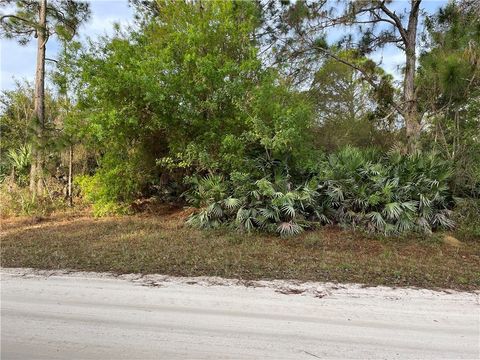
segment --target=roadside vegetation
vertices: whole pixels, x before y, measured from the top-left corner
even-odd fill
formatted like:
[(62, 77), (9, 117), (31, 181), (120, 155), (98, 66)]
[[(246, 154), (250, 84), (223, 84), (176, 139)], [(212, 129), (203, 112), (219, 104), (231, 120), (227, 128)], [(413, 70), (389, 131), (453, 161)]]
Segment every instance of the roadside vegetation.
[[(113, 34), (79, 42), (76, 34), (91, 16), (87, 1), (21, 0), (2, 2), (1, 36), (24, 42), (38, 42), (36, 83), (18, 82), (16, 88), (1, 92), (0, 214), (2, 218), (2, 266), (63, 267), (79, 269), (254, 277), (277, 277), (471, 289), (478, 286), (480, 224), (480, 9), (478, 0), (460, 0), (447, 3), (435, 13), (426, 11), (421, 0), (406, 2), (377, 1), (336, 3), (312, 1), (129, 1), (136, 15), (131, 27), (116, 25)], [(387, 72), (377, 55), (394, 47), (406, 58), (396, 76)], [(145, 204), (186, 209), (174, 222), (145, 209)], [(55, 62), (47, 61), (45, 50), (54, 35), (62, 45)], [(55, 218), (84, 210), (90, 215), (62, 223)], [(447, 249), (443, 243), (446, 235), (464, 243)], [(21, 223), (38, 219), (38, 227)]]

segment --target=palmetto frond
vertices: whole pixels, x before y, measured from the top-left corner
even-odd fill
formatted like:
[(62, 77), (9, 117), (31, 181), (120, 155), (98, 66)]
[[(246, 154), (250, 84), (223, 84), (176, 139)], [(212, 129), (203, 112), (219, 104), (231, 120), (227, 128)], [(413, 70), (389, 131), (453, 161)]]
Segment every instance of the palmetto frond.
[(455, 222), (449, 217), (451, 216), (450, 211), (446, 210), (434, 214), (433, 218), (432, 223), (435, 227), (450, 229), (454, 228), (455, 224)]
[(237, 209), (241, 206), (241, 202), (240, 200), (236, 198), (229, 197), (224, 200), (223, 201), (223, 202), (225, 206), (228, 210), (233, 210)]
[(381, 214), (378, 212), (371, 212), (367, 214), (366, 217), (368, 219), (374, 224), (375, 228), (381, 231), (385, 228), (386, 224), (386, 222), (383, 218)]
[(402, 214), (403, 210), (400, 204), (396, 202), (392, 202), (394, 203), (390, 203), (386, 204), (382, 212), (382, 214), (391, 220), (395, 220), (399, 219), (400, 215)]
[(275, 222), (279, 222), (280, 220), (280, 214), (278, 208), (272, 207), (268, 207), (270, 208), (261, 208), (260, 210), (260, 214), (267, 219)]
[(277, 230), (277, 231), (280, 235), (285, 237), (297, 235), (303, 231), (303, 228), (299, 225), (293, 222), (283, 222), (278, 225)]
[(293, 205), (285, 204), (287, 205), (283, 205), (281, 209), (283, 214), (289, 218), (293, 219), (295, 217), (296, 213), (295, 209)]
[(215, 218), (217, 219), (223, 216), (224, 212), (222, 208), (220, 203), (211, 203), (206, 209), (207, 215), (208, 213), (209, 218)]
[(17, 169), (24, 169), (30, 166), (31, 158), (31, 153), (32, 149), (30, 145), (23, 145), (16, 149), (9, 149), (8, 154), (8, 160), (9, 158), (11, 164)]

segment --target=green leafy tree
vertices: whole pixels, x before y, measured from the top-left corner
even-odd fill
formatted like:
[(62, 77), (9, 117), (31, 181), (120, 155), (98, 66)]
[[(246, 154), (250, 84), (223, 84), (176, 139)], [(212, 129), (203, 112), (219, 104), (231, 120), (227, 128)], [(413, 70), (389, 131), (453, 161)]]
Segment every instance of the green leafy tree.
[(157, 11), (142, 19), (137, 30), (119, 31), (112, 38), (101, 41), (79, 57), (81, 83), (79, 101), (86, 122), (84, 132), (103, 154), (100, 167), (95, 176), (104, 180), (96, 182), (109, 187), (108, 195), (111, 201), (126, 201), (142, 194), (149, 194), (149, 189), (182, 180), (183, 176), (192, 172), (229, 172), (240, 169), (254, 170), (252, 159), (268, 151), (272, 156), (285, 157), (287, 153), (306, 154), (302, 149), (310, 117), (307, 105), (298, 92), (293, 92), (279, 80), (276, 74), (265, 70), (258, 55), (259, 47), (253, 34), (259, 23), (259, 10), (255, 2), (217, 1), (197, 1), (185, 2), (157, 1), (154, 6)]
[(274, 171), (277, 163), (281, 167), (280, 171), (286, 172), (307, 170), (312, 167), (315, 160), (315, 152), (313, 146), (312, 132), (314, 123), (313, 112), (313, 107), (306, 94), (298, 91), (283, 81), (278, 81), (278, 74), (274, 72), (265, 77), (258, 86), (248, 92), (243, 110), (248, 115), (245, 134), (245, 142), (250, 150), (247, 154), (250, 159), (254, 158), (262, 164), (270, 167), (270, 171)]

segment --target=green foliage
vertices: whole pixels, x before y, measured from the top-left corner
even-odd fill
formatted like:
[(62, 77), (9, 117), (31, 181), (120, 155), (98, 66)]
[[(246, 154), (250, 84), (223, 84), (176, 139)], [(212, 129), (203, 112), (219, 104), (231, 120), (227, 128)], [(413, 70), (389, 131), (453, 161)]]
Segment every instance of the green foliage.
[(355, 227), (359, 226), (368, 230), (390, 234), (398, 234), (413, 231), (427, 233), (439, 228), (452, 228), (454, 224), (450, 218), (453, 202), (448, 184), (452, 173), (450, 164), (433, 153), (405, 155), (393, 150), (386, 157), (372, 151), (362, 151), (347, 147), (338, 153), (329, 156), (328, 165), (319, 173), (319, 178), (324, 180), (322, 185), (323, 201), (334, 210), (336, 222)]
[[(22, 45), (27, 44), (33, 37), (37, 38), (38, 25), (39, 21), (38, 16), (40, 5), (40, 1), (20, 0), (3, 0), (0, 5), (9, 13), (2, 13), (2, 20), (0, 24), (0, 35), (9, 38), (14, 38)], [(48, 5), (46, 9), (47, 25), (46, 31), (50, 34), (54, 35), (61, 39), (70, 40), (76, 33), (81, 24), (89, 18), (90, 14), (89, 2), (74, 0), (65, 1), (61, 0), (48, 0)]]
[(98, 217), (110, 215), (123, 214), (128, 213), (129, 209), (128, 205), (120, 202), (109, 196), (111, 190), (105, 186), (104, 182), (100, 181), (98, 175), (90, 176), (84, 175), (76, 178), (75, 181), (76, 185), (79, 186), (82, 195), (87, 202), (92, 204), (93, 215)]
[(14, 90), (6, 91), (2, 91), (0, 98), (0, 131), (1, 135), (0, 148), (0, 152), (3, 156), (0, 156), (0, 179), (10, 174), (12, 165), (11, 159), (6, 155), (11, 151), (17, 152), (21, 148), (28, 145), (31, 139), (30, 119), (33, 113), (33, 93), (31, 85), (27, 83), (22, 83), (18, 82)]
[[(315, 133), (314, 141), (316, 146), (328, 151), (335, 151), (347, 145), (360, 147), (376, 146), (387, 150), (395, 139), (394, 123), (395, 117), (388, 111), (394, 91), (391, 77), (378, 68), (374, 70), (383, 77), (383, 81), (377, 89), (373, 89), (369, 84), (364, 82), (359, 74), (351, 67), (333, 59), (329, 59), (315, 72), (313, 81), (309, 90), (309, 95), (315, 108), (316, 125), (314, 129)], [(366, 59), (354, 55), (355, 51), (339, 51), (338, 56), (362, 64)]]
[[(258, 153), (264, 153), (267, 159), (281, 161), (288, 166), (299, 168), (308, 168), (315, 156), (312, 133), (313, 123), (313, 106), (304, 94), (299, 92), (283, 83), (277, 84), (277, 73), (270, 73), (263, 80), (257, 88), (253, 89), (249, 95), (251, 97), (243, 108), (248, 116), (246, 134), (247, 144), (250, 149), (258, 148)], [(251, 150), (247, 155), (254, 158)], [(240, 167), (233, 170), (245, 170)]]
[[(108, 159), (100, 162), (99, 179), (109, 191), (109, 197), (113, 201), (118, 198), (128, 199), (138, 190), (152, 191), (165, 185), (162, 179), (172, 173), (254, 171), (253, 159), (266, 152), (269, 158), (296, 163), (304, 163), (311, 154), (308, 136), (311, 119), (311, 108), (303, 95), (279, 81), (279, 75), (263, 68), (258, 54), (259, 48), (252, 36), (258, 22), (258, 6), (253, 2), (213, 1), (205, 2), (181, 2), (159, 1), (157, 15), (135, 32), (116, 34), (112, 39), (105, 39), (77, 57), (80, 78), (79, 95), (84, 123), (81, 130), (88, 142)], [(111, 172), (113, 180), (118, 174), (118, 167), (128, 167), (127, 177), (134, 182), (126, 186), (107, 185)], [(136, 154), (135, 158), (124, 156), (125, 149)], [(135, 191), (128, 190), (134, 185)]]
[(456, 237), (463, 241), (480, 241), (480, 200), (476, 199), (461, 199), (457, 201), (457, 202), (454, 214), (454, 219), (457, 225), (456, 227), (455, 234)]
[(425, 144), (439, 150), (455, 164), (454, 175), (454, 188), (456, 195), (464, 197), (480, 197), (480, 66), (480, 19), (475, 11), (475, 4), (460, 4), (456, 2), (450, 2), (436, 14), (427, 18), (427, 29), (426, 38), (429, 48), (420, 57), (420, 64), (417, 81), (421, 100), (420, 105), (427, 114), (428, 131), (424, 133)]
[[(247, 175), (232, 174), (229, 181), (220, 176), (211, 176), (195, 181), (193, 188), (188, 197), (193, 205), (201, 209), (187, 220), (191, 225), (207, 228), (228, 224), (241, 231), (264, 230), (268, 232), (276, 232), (283, 236), (295, 235), (307, 228), (325, 223), (335, 222), (347, 226), (387, 234), (401, 234), (410, 232), (429, 233), (437, 229), (453, 229), (454, 223), (451, 219), (451, 210), (453, 203), (448, 185), (451, 175), (451, 165), (433, 153), (423, 154), (419, 153), (406, 156), (394, 151), (384, 156), (372, 150), (362, 150), (349, 147), (329, 156), (327, 161), (319, 164), (319, 173), (305, 184), (294, 185), (284, 176), (276, 176), (272, 179), (263, 178), (256, 181)], [(252, 185), (235, 186), (239, 179), (244, 184)]]
[(11, 180), (16, 181), (19, 185), (24, 186), (28, 183), (28, 172), (30, 167), (31, 161), (31, 146), (27, 145), (24, 145), (17, 149), (17, 150), (10, 148), (7, 155), (10, 165), (12, 168), (12, 174), (15, 178)]
[[(240, 231), (251, 232), (257, 230), (280, 234), (282, 236), (291, 236), (302, 232), (304, 228), (311, 227), (316, 216), (319, 221), (322, 215), (315, 213), (314, 202), (317, 194), (314, 189), (315, 183), (307, 184), (293, 188), (291, 183), (283, 176), (278, 176), (271, 181), (265, 177), (254, 182), (247, 174), (236, 173), (232, 175), (231, 180), (225, 180), (222, 176), (212, 175), (192, 181), (195, 187), (187, 194), (187, 198), (192, 205), (199, 207), (199, 211), (192, 215), (187, 221), (190, 225), (202, 228), (213, 228), (228, 224)], [(240, 187), (234, 186), (240, 179), (244, 180), (248, 179), (251, 185)]]
[[(82, 194), (88, 202), (93, 203), (93, 211), (95, 216), (102, 216), (116, 214), (127, 213), (131, 202), (141, 194), (141, 185), (146, 179), (144, 172), (141, 171), (142, 167), (142, 160), (141, 156), (133, 151), (126, 150), (122, 156), (119, 152), (107, 153), (102, 159), (101, 166), (93, 176), (81, 176), (76, 178), (76, 182), (79, 186)], [(120, 158), (115, 156), (121, 156)]]
[(46, 155), (45, 164), (48, 168), (55, 168), (60, 157), (59, 150), (62, 146), (61, 141), (61, 109), (63, 105), (51, 90), (47, 89), (45, 96), (45, 121), (42, 139), (36, 137), (34, 131), (35, 126), (32, 121), (34, 107), (33, 100), (33, 85), (26, 82), (17, 82), (14, 89), (2, 91), (0, 98), (0, 130), (1, 134), (0, 149), (0, 179), (13, 173), (11, 168), (15, 167), (15, 174), (20, 186), (26, 184), (30, 165), (30, 154), (33, 146), (41, 147)]
[(238, 110), (238, 104), (243, 103), (244, 93), (255, 84), (260, 64), (249, 36), (255, 25), (255, 7), (252, 3), (210, 2), (203, 4), (195, 2), (183, 2), (177, 3), (159, 1), (159, 16), (140, 32), (117, 36), (95, 46), (82, 59), (82, 79), (87, 85), (87, 91), (82, 100), (88, 116), (88, 130), (107, 150), (111, 142), (126, 144), (136, 143), (140, 146), (149, 146), (152, 141), (162, 145), (150, 149), (157, 158), (169, 157), (203, 168), (217, 168), (224, 155), (231, 147), (230, 138), (240, 136), (245, 122), (245, 115)]
[(9, 149), (8, 156), (12, 165), (13, 166), (18, 169), (23, 170), (29, 167), (31, 160), (31, 146), (26, 145), (22, 146), (17, 150), (11, 149)]
[(480, 80), (476, 79), (478, 72), (478, 60), (480, 56), (480, 21), (477, 15), (473, 12), (461, 7), (458, 3), (452, 2), (427, 19), (427, 36), (430, 48), (421, 55), (418, 81), (421, 91), (434, 91), (429, 95), (437, 97), (434, 101), (439, 105), (464, 103), (469, 97), (468, 91), (478, 92), (475, 86)]

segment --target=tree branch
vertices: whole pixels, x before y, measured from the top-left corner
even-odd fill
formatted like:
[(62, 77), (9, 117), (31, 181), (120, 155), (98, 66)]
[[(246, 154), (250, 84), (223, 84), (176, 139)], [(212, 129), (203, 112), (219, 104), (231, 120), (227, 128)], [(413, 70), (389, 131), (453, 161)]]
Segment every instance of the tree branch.
[(396, 26), (398, 29), (402, 38), (405, 43), (409, 40), (408, 39), (407, 33), (399, 17), (385, 6), (385, 0), (384, 0), (380, 3), (380, 7), (383, 12), (395, 22)]
[(28, 24), (28, 25), (32, 25), (32, 23), (28, 20), (15, 15), (4, 15), (0, 17), (0, 22), (4, 22), (4, 19), (9, 18), (13, 18), (24, 22)]

